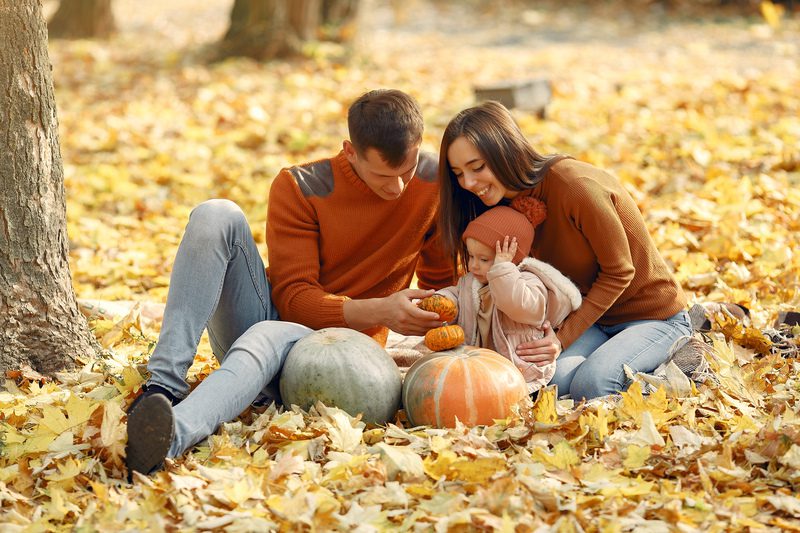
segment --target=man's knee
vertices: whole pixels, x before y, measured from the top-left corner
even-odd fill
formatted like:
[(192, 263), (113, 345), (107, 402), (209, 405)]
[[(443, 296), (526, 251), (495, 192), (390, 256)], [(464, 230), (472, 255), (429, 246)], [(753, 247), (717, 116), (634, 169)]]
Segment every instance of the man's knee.
[(236, 342), (236, 344), (246, 344), (251, 351), (262, 352), (269, 358), (276, 354), (283, 358), (296, 341), (312, 332), (311, 329), (299, 324), (277, 320), (265, 320), (252, 325)]
[(192, 211), (190, 215), (190, 223), (202, 228), (218, 227), (221, 228), (233, 225), (246, 224), (246, 219), (244, 214), (240, 207), (235, 203), (229, 200), (223, 199), (212, 199), (204, 202), (196, 206)]

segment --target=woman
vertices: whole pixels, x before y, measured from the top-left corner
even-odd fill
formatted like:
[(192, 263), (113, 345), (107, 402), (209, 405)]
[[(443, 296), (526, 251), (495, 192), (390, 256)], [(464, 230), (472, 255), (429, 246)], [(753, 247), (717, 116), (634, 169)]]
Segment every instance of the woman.
[(557, 358), (556, 372), (550, 383), (558, 385), (559, 393), (588, 399), (625, 390), (628, 384), (624, 364), (636, 372), (651, 372), (667, 359), (670, 345), (681, 336), (692, 334), (684, 293), (658, 252), (635, 202), (618, 180), (605, 171), (566, 156), (542, 156), (533, 149), (505, 107), (495, 102), (489, 102), (461, 111), (446, 127), (441, 146), (439, 172), (441, 187), (440, 222), (445, 245), (454, 261), (464, 266), (465, 251), (460, 237), (469, 222), (494, 205), (508, 205), (525, 213), (532, 198), (546, 203), (547, 217), (538, 228), (530, 255), (557, 268), (578, 286), (584, 298), (581, 307), (568, 316), (557, 332), (547, 331), (545, 338), (518, 346), (517, 354), (522, 360), (544, 365)]

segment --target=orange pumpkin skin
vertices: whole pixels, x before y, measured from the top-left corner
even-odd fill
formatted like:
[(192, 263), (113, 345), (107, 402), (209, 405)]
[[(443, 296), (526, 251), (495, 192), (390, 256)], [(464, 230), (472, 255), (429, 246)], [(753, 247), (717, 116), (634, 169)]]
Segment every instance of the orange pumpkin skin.
[(409, 420), (413, 425), (428, 425), (436, 427), (454, 427), (456, 418), (468, 426), (492, 424), (494, 419), (501, 419), (509, 416), (512, 407), (527, 395), (527, 387), (523, 376), (511, 361), (491, 350), (469, 346), (464, 346), (453, 350), (429, 354), (416, 361), (409, 369), (404, 380), (402, 392), (403, 405)]
[(463, 343), (465, 339), (465, 335), (463, 329), (458, 325), (450, 325), (432, 329), (427, 332), (424, 338), (424, 343), (431, 351), (441, 351), (456, 347)]
[(419, 308), (430, 312), (434, 312), (438, 314), (440, 319), (445, 322), (450, 322), (456, 318), (458, 311), (456, 303), (445, 297), (439, 294), (435, 294), (420, 300), (417, 304)]

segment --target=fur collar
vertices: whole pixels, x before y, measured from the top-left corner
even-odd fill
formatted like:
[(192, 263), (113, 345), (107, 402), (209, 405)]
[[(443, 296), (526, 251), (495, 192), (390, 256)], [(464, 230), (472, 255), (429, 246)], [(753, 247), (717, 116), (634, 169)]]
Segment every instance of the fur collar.
[(526, 257), (520, 263), (519, 268), (533, 273), (539, 276), (547, 287), (552, 290), (559, 290), (567, 295), (573, 307), (573, 311), (581, 306), (582, 298), (579, 290), (575, 284), (553, 266), (549, 264), (532, 257)]

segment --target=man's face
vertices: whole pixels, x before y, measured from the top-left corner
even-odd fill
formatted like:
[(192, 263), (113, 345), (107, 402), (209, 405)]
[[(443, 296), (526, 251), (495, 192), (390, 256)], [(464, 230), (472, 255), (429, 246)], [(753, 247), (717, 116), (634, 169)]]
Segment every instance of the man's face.
[(378, 151), (369, 147), (361, 157), (349, 141), (344, 141), (344, 147), (345, 155), (359, 177), (376, 195), (385, 200), (395, 200), (399, 198), (414, 175), (418, 164), (419, 152), (419, 146), (412, 147), (407, 153), (406, 158), (402, 164), (396, 168), (389, 166), (383, 159)]

